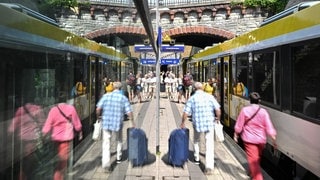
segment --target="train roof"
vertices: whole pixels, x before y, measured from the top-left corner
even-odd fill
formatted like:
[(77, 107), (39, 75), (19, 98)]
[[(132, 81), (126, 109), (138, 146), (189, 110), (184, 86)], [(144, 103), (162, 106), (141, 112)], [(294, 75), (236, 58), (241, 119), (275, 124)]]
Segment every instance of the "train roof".
[(44, 15), (40, 13), (30, 9), (20, 4), (12, 3), (0, 3), (2, 5), (10, 8), (23, 13), (30, 16), (43, 21), (55, 26), (59, 27), (59, 25), (55, 20)]
[(320, 1), (311, 1), (307, 2), (303, 2), (293, 6), (275, 15), (265, 19), (260, 25), (261, 26), (262, 26), (266, 25), (275, 21), (283, 18), (287, 16), (302, 10), (309, 7), (320, 3)]
[(268, 48), (274, 47), (282, 45), (320, 37), (320, 16), (320, 4), (316, 4), (298, 12), (290, 15), (278, 20), (265, 25), (254, 30), (250, 32), (244, 34), (211, 47), (196, 54), (191, 57), (193, 63), (195, 61), (207, 60), (217, 58), (225, 54), (232, 54), (258, 50)]
[(23, 12), (15, 10), (16, 5), (14, 3), (11, 7), (7, 4), (0, 3), (0, 13), (1, 17), (11, 17), (9, 18), (0, 18), (0, 46), (7, 46), (11, 44), (12, 48), (18, 45), (25, 48), (43, 48), (61, 50), (73, 52), (78, 52), (88, 54), (94, 54), (98, 55), (102, 58), (119, 61), (126, 59), (128, 59), (126, 55), (110, 47), (102, 45), (96, 42), (66, 31), (59, 28), (52, 24), (35, 17), (26, 14)]

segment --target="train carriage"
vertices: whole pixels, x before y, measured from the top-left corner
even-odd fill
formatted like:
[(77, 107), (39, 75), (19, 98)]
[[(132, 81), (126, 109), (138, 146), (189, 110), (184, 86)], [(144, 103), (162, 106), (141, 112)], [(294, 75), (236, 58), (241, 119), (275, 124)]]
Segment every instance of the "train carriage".
[(281, 168), (286, 169), (287, 174), (282, 177), (297, 177), (301, 178), (320, 177), (320, 143), (319, 139), (320, 135), (320, 65), (319, 61), (320, 51), (320, 4), (316, 2), (307, 8), (303, 8), (299, 11), (293, 10), (289, 15), (272, 22), (265, 23), (257, 29), (207, 49), (194, 55), (188, 65), (188, 67), (196, 67), (202, 73), (199, 79), (211, 76), (219, 78), (219, 92), (218, 97), (225, 113), (223, 119), (224, 124), (232, 130), (236, 119), (242, 107), (250, 103), (244, 94), (240, 96), (235, 94), (234, 90), (236, 82), (242, 82), (250, 93), (254, 91), (261, 93), (262, 98), (262, 106), (268, 110), (278, 133), (277, 138), (278, 150), (277, 157), (272, 156), (273, 149), (268, 144), (265, 156), (277, 166), (282, 166), (283, 161), (289, 161), (292, 167), (286, 166)]
[[(97, 100), (101, 97), (102, 83), (102, 77), (106, 75), (112, 76), (113, 80), (125, 81), (125, 72), (129, 72), (133, 66), (132, 62), (128, 61), (129, 57), (113, 48), (102, 45), (92, 41), (62, 30), (55, 24), (53, 20), (24, 7), (16, 4), (10, 4), (0, 3), (0, 54), (1, 58), (0, 65), (1, 69), (0, 74), (0, 147), (0, 179), (17, 179), (18, 173), (26, 155), (26, 149), (24, 141), (22, 137), (33, 137), (28, 133), (35, 133), (30, 131), (25, 123), (15, 124), (12, 128), (21, 132), (17, 132), (10, 130), (17, 108), (26, 106), (24, 104), (35, 104), (41, 106), (46, 116), (51, 107), (58, 103), (67, 102), (74, 105), (81, 119), (83, 127), (84, 139), (80, 142), (75, 140), (72, 159), (77, 159), (88, 146), (92, 142), (90, 136), (92, 129), (92, 125), (95, 121), (95, 107)], [(75, 87), (81, 81), (81, 86)], [(35, 174), (32, 179), (38, 179)], [(50, 175), (43, 177), (43, 173), (41, 178), (50, 177)], [(36, 139), (28, 139), (28, 141), (33, 141)], [(74, 93), (74, 87), (78, 92)], [(24, 128), (18, 127), (19, 125), (24, 126)], [(42, 175), (39, 171), (37, 175)]]

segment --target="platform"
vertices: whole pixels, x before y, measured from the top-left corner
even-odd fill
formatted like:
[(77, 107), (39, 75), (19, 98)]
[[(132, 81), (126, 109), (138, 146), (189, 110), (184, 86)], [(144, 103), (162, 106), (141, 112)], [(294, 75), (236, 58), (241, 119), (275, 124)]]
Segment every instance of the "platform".
[[(189, 155), (189, 159), (183, 168), (174, 167), (167, 163), (168, 143), (169, 135), (172, 130), (179, 127), (181, 120), (181, 115), (184, 105), (171, 101), (164, 96), (160, 96), (159, 136), (159, 147), (160, 153), (156, 154), (156, 133), (157, 115), (156, 110), (158, 101), (155, 99), (133, 104), (136, 127), (142, 128), (146, 133), (148, 140), (148, 160), (142, 167), (132, 167), (131, 163), (127, 160), (127, 128), (132, 127), (131, 122), (125, 120), (123, 131), (123, 163), (117, 164), (115, 160), (116, 148), (114, 143), (111, 148), (112, 173), (105, 173), (101, 166), (101, 140), (94, 142), (90, 147), (75, 164), (71, 173), (72, 179), (81, 180), (100, 180), (104, 179), (117, 180), (186, 180), (192, 179), (201, 180), (211, 179), (220, 180), (243, 180), (250, 179), (247, 174), (244, 163), (240, 161), (233, 153), (236, 153), (235, 149), (230, 150), (231, 147), (227, 143), (231, 139), (227, 137), (225, 143), (215, 142), (215, 168), (212, 175), (204, 175), (204, 144), (200, 144), (200, 165), (193, 163), (193, 130), (191, 121), (186, 122), (186, 127), (190, 129)], [(243, 152), (239, 152), (238, 156), (244, 156)]]

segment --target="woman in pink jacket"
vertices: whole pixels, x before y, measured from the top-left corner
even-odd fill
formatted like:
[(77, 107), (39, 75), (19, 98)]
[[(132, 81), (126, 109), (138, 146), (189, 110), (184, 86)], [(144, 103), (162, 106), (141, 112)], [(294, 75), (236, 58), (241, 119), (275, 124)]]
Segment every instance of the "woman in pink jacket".
[(65, 103), (61, 103), (53, 107), (52, 107), (48, 115), (48, 117), (43, 127), (42, 131), (44, 135), (51, 133), (51, 139), (55, 142), (58, 154), (59, 159), (54, 173), (54, 180), (63, 180), (66, 172), (70, 150), (70, 146), (74, 137), (74, 131), (79, 132), (79, 140), (83, 139), (82, 138), (82, 125), (79, 117), (74, 106)]
[(276, 131), (272, 123), (269, 115), (267, 111), (259, 106), (260, 99), (260, 95), (256, 92), (252, 92), (249, 97), (251, 105), (243, 107), (237, 119), (234, 129), (234, 139), (237, 143), (238, 139), (238, 135), (241, 134), (241, 137), (244, 143), (245, 150), (247, 157), (251, 178), (254, 180), (263, 180), (263, 178), (260, 167), (260, 161), (263, 150), (267, 141), (267, 135), (269, 135), (273, 141), (273, 145), (276, 149)]

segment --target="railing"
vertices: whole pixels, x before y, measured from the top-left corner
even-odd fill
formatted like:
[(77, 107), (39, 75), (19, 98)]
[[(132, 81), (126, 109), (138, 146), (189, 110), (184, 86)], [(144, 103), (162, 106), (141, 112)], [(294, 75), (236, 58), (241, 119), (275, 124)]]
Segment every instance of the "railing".
[[(228, 3), (232, 2), (230, 1), (232, 0), (159, 0), (159, 7), (174, 7), (179, 6), (177, 7), (186, 6), (195, 6), (209, 4)], [(95, 4), (111, 5), (118, 6), (130, 7), (134, 7), (134, 3), (133, 0), (89, 0), (90, 3)], [(149, 7), (152, 8), (156, 7), (157, 0), (148, 0)], [(82, 0), (78, 0), (80, 1)]]

